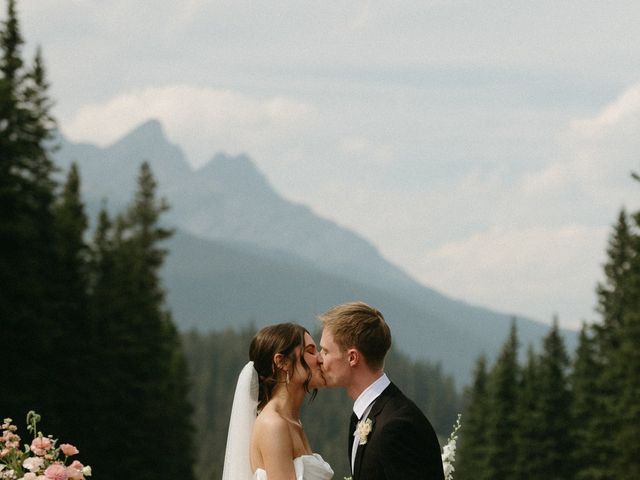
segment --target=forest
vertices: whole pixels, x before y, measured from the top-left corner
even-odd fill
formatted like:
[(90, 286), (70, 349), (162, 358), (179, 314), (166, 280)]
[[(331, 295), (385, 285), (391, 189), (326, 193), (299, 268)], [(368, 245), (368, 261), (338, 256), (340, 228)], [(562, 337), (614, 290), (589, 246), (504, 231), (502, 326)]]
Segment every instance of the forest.
[[(42, 414), (42, 431), (77, 446), (98, 479), (122, 478), (122, 471), (141, 479), (220, 479), (228, 419), (236, 376), (247, 358), (247, 346), (256, 329), (249, 325), (232, 330), (177, 332), (160, 278), (163, 264), (170, 252), (162, 245), (174, 232), (161, 221), (170, 205), (157, 195), (157, 185), (148, 163), (140, 164), (136, 192), (125, 211), (110, 214), (106, 204), (95, 220), (86, 216), (81, 191), (81, 169), (74, 164), (68, 172), (57, 172), (51, 158), (56, 127), (42, 51), (26, 61), (14, 0), (8, 0), (0, 37), (0, 334), (5, 367), (0, 386), (0, 417), (11, 417), (23, 433), (28, 410)], [(599, 322), (583, 327), (577, 352), (567, 352), (555, 323), (541, 346), (519, 346), (516, 321), (494, 363), (479, 357), (471, 383), (461, 395), (440, 365), (415, 360), (393, 349), (385, 367), (395, 382), (418, 404), (432, 421), (443, 445), (459, 411), (462, 415), (455, 479), (640, 479), (640, 259), (640, 213), (622, 210), (611, 231), (603, 282), (597, 287)], [(333, 465), (337, 479), (347, 474), (346, 432), (350, 401), (342, 391), (326, 390), (304, 408), (303, 422), (314, 447)]]

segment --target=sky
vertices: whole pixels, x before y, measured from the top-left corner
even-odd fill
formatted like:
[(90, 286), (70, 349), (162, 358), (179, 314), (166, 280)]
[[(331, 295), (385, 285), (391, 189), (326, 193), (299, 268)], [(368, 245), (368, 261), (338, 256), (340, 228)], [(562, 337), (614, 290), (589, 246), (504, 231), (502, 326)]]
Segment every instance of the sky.
[(274, 0), (268, 2), (188, 0), (18, 0), (26, 57), (41, 44), (56, 105), (54, 113), (64, 134), (72, 140), (108, 145), (148, 118), (160, 119), (170, 140), (180, 146), (195, 169), (219, 152), (248, 154), (281, 195), (365, 236), (387, 258), (425, 285), (467, 302), (548, 322), (557, 315), (561, 327), (578, 328), (582, 321), (597, 321), (595, 287), (601, 279), (608, 237), (622, 206), (632, 212), (639, 208), (638, 187), (629, 174), (640, 169), (640, 3), (633, 1), (452, 1), (407, 0), (402, 2)]

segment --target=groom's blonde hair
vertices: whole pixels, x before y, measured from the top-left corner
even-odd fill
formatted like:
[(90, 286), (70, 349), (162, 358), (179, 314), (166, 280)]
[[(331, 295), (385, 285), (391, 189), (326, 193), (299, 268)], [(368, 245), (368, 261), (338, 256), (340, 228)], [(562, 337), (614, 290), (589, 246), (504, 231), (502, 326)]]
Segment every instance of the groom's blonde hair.
[(384, 359), (391, 346), (391, 335), (390, 330), (381, 312), (363, 302), (352, 302), (331, 307), (328, 311), (318, 317), (324, 328), (329, 330), (338, 346), (344, 351), (354, 347), (363, 354), (369, 367), (381, 370), (384, 366)]

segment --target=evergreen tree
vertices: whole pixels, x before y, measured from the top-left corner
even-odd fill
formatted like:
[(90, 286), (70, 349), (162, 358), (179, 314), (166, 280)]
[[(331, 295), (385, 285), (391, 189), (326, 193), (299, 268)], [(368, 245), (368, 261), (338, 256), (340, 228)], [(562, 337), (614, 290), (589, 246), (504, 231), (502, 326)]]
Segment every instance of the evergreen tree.
[(625, 379), (625, 359), (622, 353), (622, 343), (624, 339), (624, 317), (633, 307), (638, 292), (634, 292), (632, 266), (637, 252), (634, 237), (626, 212), (622, 210), (609, 240), (607, 251), (607, 261), (604, 267), (605, 281), (597, 286), (598, 309), (602, 317), (601, 323), (594, 325), (596, 348), (596, 360), (598, 364), (597, 389), (598, 414), (594, 421), (593, 427), (598, 435), (594, 435), (595, 447), (598, 452), (597, 460), (593, 467), (593, 474), (606, 478), (616, 478), (612, 466), (619, 454), (612, 437), (621, 431), (620, 395), (624, 387)]
[(540, 400), (541, 380), (541, 361), (530, 344), (527, 353), (527, 361), (523, 368), (518, 387), (518, 394), (516, 410), (518, 425), (516, 432), (514, 449), (516, 478), (523, 480), (532, 480), (540, 478), (546, 478), (545, 463), (543, 457), (544, 453), (541, 449), (545, 439), (544, 424)]
[[(190, 410), (187, 400), (186, 370), (180, 343), (167, 308), (159, 274), (167, 251), (159, 245), (171, 235), (171, 231), (160, 225), (160, 216), (168, 208), (164, 200), (156, 199), (156, 183), (147, 163), (141, 167), (135, 198), (128, 211), (111, 222), (105, 211), (101, 213), (95, 239), (91, 288), (92, 309), (97, 341), (96, 355), (100, 362), (102, 373), (98, 381), (102, 401), (99, 431), (104, 433), (100, 450), (104, 458), (93, 460), (106, 477), (117, 477), (122, 470), (135, 471), (138, 478), (159, 479), (192, 478), (192, 462)], [(118, 453), (124, 451), (136, 452), (124, 458)], [(158, 451), (172, 451), (172, 455), (157, 455)]]
[(488, 389), (487, 465), (487, 476), (493, 480), (517, 480), (514, 460), (514, 448), (518, 423), (516, 413), (516, 409), (518, 394), (518, 381), (519, 377), (517, 328), (514, 320), (508, 337), (489, 376)]
[(573, 448), (571, 441), (571, 398), (568, 385), (568, 376), (569, 360), (562, 337), (560, 336), (557, 318), (554, 318), (552, 328), (544, 340), (542, 353), (540, 357), (540, 373), (538, 398), (541, 421), (539, 425), (541, 442), (534, 446), (537, 450), (532, 455), (540, 456), (542, 460), (542, 470), (544, 477), (550, 479), (567, 480), (572, 479), (574, 475), (571, 455)]
[(38, 52), (32, 69), (27, 70), (21, 56), (22, 40), (14, 0), (7, 0), (7, 15), (0, 32), (1, 57), (0, 62), (0, 319), (6, 346), (5, 355), (21, 363), (21, 368), (8, 370), (5, 380), (12, 388), (12, 395), (3, 395), (0, 404), (4, 412), (18, 419), (23, 418), (25, 405), (38, 409), (44, 414), (56, 414), (52, 401), (54, 388), (48, 366), (40, 358), (55, 358), (59, 311), (53, 284), (59, 265), (56, 258), (54, 221), (52, 209), (55, 185), (52, 176), (53, 168), (47, 143), (53, 126), (46, 91), (48, 87), (41, 56)]
[[(54, 208), (56, 233), (55, 245), (57, 262), (59, 266), (53, 287), (56, 293), (58, 316), (55, 343), (60, 351), (67, 353), (52, 358), (52, 366), (59, 372), (64, 372), (63, 380), (54, 383), (55, 392), (53, 396), (55, 417), (51, 419), (51, 427), (56, 434), (70, 442), (82, 445), (86, 444), (92, 437), (92, 398), (94, 394), (91, 345), (92, 341), (87, 298), (88, 280), (88, 247), (84, 238), (88, 223), (80, 193), (80, 179), (77, 166), (73, 164), (68, 174), (67, 180)], [(82, 391), (83, 395), (78, 395), (78, 391)]]
[(573, 449), (572, 460), (575, 467), (575, 480), (604, 480), (613, 479), (611, 465), (602, 453), (603, 444), (611, 444), (611, 433), (606, 430), (607, 426), (603, 421), (603, 399), (599, 388), (602, 366), (597, 357), (597, 346), (593, 336), (589, 334), (589, 330), (584, 324), (581, 330), (570, 381), (573, 399), (571, 408), (572, 418)]
[[(615, 385), (619, 386), (614, 404), (618, 419), (617, 428), (614, 432), (614, 443), (616, 454), (614, 465), (615, 474), (619, 478), (623, 477), (632, 478), (640, 477), (640, 440), (640, 236), (637, 231), (640, 226), (640, 211), (632, 215), (634, 228), (631, 236), (632, 250), (623, 291), (626, 296), (620, 302), (623, 306), (622, 322), (619, 329), (620, 333), (617, 338), (619, 345), (616, 356), (611, 359), (611, 369), (615, 371), (611, 377), (620, 381)], [(636, 174), (634, 178), (639, 179)]]
[(456, 471), (455, 476), (457, 480), (490, 480), (487, 473), (488, 468), (486, 451), (487, 447), (488, 413), (489, 409), (488, 400), (488, 376), (485, 356), (480, 356), (476, 363), (472, 386), (465, 391), (465, 406), (463, 416), (463, 428), (460, 434), (459, 454), (456, 460)]
[(616, 454), (613, 466), (615, 478), (640, 478), (640, 347), (640, 312), (636, 306), (635, 311), (629, 311), (624, 318), (624, 334), (621, 345), (620, 354), (623, 360), (623, 366), (622, 373), (623, 377), (622, 386), (617, 404), (617, 408), (619, 419), (618, 430), (613, 433)]

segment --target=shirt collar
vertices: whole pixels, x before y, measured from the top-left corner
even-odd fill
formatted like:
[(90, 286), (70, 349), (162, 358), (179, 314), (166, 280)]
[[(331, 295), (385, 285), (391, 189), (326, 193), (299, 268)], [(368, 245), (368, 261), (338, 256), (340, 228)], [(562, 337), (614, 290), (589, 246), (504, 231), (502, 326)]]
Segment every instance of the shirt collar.
[(384, 374), (365, 389), (354, 402), (353, 411), (357, 415), (359, 420), (367, 409), (391, 383), (386, 374)]

